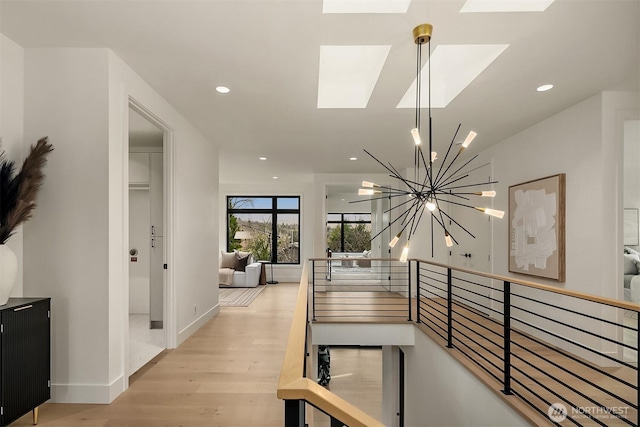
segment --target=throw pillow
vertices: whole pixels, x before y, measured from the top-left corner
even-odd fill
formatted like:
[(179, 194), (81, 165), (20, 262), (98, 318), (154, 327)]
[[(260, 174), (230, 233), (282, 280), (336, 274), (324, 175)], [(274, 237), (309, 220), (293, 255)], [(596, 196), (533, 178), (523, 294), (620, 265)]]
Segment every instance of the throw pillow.
[(234, 267), (235, 270), (238, 271), (244, 272), (246, 268), (248, 260), (249, 260), (249, 255), (242, 256), (238, 253), (236, 256)]
[(233, 269), (235, 265), (236, 259), (236, 253), (234, 252), (229, 252), (221, 251), (221, 257), (220, 264), (219, 268), (229, 268)]
[(632, 275), (637, 275), (638, 273), (638, 268), (636, 264), (636, 260), (640, 262), (640, 259), (635, 255), (629, 254), (625, 254), (623, 255), (624, 259), (624, 272), (623, 274), (627, 275), (631, 274)]

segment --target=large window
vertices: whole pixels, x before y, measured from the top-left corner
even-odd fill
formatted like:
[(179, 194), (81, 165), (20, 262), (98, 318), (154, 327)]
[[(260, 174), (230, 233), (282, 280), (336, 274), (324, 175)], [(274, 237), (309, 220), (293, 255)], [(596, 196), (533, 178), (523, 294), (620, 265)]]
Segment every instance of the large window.
[(334, 252), (360, 252), (371, 249), (371, 213), (329, 213), (327, 219), (327, 240), (328, 248)]
[(265, 260), (280, 264), (300, 264), (300, 258), (300, 206), (300, 198), (296, 196), (227, 196), (227, 251), (242, 250), (251, 252), (256, 260)]

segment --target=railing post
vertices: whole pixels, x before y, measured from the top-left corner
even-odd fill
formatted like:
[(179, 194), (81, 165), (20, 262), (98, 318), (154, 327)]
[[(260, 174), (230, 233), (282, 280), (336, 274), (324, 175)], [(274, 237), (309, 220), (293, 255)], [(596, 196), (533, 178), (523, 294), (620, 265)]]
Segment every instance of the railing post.
[[(316, 313), (315, 294), (315, 275), (316, 277), (315, 270), (315, 260), (312, 260), (312, 296), (311, 294), (312, 300), (312, 321), (316, 321)], [(331, 267), (330, 266), (329, 262), (327, 260), (327, 266)]]
[(503, 333), (504, 335), (504, 375), (503, 382), (504, 388), (502, 391), (504, 394), (511, 395), (512, 393), (510, 386), (511, 376), (510, 369), (511, 371), (511, 353), (510, 348), (511, 340), (510, 333), (511, 329), (510, 324), (510, 281), (504, 281), (503, 321), (504, 329)]
[(447, 270), (447, 328), (448, 332), (447, 343), (447, 348), (453, 348), (453, 343), (452, 312), (453, 314), (452, 305), (452, 271), (450, 267)]
[(303, 400), (285, 400), (285, 420), (284, 427), (305, 427), (305, 404)]
[(420, 292), (420, 262), (416, 260), (416, 323), (421, 323), (420, 316), (420, 297), (421, 299)]
[[(636, 311), (636, 343), (637, 348), (636, 349), (637, 353), (636, 354), (636, 377), (637, 375), (636, 384), (636, 390), (637, 398), (636, 402), (640, 404), (640, 367), (637, 362), (640, 362), (640, 312)], [(640, 415), (637, 415), (637, 424), (640, 420)]]
[(408, 312), (408, 321), (412, 321), (411, 304), (411, 285), (412, 281), (411, 268), (411, 261), (409, 260), (407, 264), (408, 264)]

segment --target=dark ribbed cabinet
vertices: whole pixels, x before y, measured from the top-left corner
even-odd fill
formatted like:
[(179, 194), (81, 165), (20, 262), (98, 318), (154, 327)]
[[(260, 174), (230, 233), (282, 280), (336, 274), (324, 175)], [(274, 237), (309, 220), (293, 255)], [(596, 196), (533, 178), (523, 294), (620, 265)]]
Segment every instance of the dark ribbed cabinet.
[(37, 423), (37, 408), (50, 398), (50, 298), (11, 298), (6, 305), (0, 307), (0, 426), (6, 426), (29, 412), (33, 410), (34, 424)]

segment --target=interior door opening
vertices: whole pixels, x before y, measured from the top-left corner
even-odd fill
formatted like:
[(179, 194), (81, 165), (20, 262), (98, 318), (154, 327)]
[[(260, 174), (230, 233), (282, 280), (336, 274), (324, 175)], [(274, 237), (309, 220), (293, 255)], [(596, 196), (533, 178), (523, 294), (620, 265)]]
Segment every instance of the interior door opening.
[(164, 330), (165, 308), (165, 294), (164, 271), (165, 249), (164, 158), (164, 131), (130, 106), (129, 111), (129, 363), (127, 371), (128, 376), (136, 372), (166, 348), (166, 335)]

